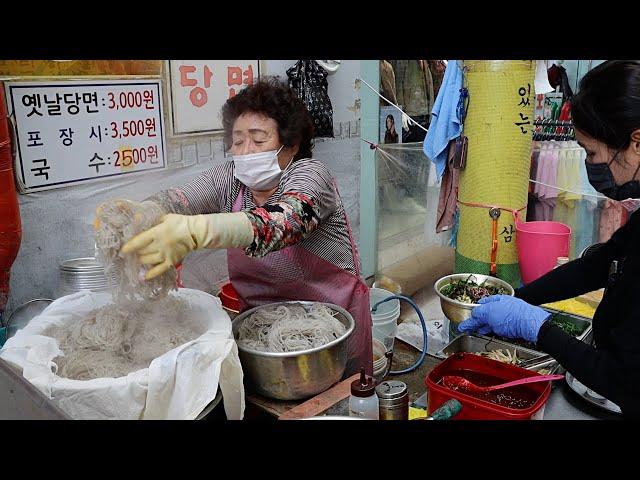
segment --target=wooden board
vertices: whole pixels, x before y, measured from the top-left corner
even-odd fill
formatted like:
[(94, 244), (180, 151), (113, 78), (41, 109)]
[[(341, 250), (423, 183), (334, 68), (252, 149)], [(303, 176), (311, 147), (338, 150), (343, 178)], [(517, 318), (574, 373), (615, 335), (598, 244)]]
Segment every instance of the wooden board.
[(333, 406), (339, 403), (350, 395), (350, 386), (353, 381), (358, 379), (360, 374), (354, 374), (354, 375), (338, 383), (328, 390), (294, 407), (278, 417), (279, 420), (291, 420), (312, 417), (324, 412)]

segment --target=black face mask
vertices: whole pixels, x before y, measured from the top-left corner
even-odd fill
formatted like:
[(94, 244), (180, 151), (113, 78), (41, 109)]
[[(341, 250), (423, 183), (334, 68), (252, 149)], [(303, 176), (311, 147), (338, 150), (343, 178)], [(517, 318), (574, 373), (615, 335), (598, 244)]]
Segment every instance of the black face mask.
[[(622, 185), (617, 185), (609, 166), (611, 162), (607, 163), (600, 163), (596, 164), (586, 163), (586, 167), (588, 179), (595, 190), (612, 199), (620, 201), (630, 198), (640, 198), (640, 181), (636, 180), (632, 180), (627, 182)], [(635, 173), (633, 179), (637, 175), (640, 165)]]

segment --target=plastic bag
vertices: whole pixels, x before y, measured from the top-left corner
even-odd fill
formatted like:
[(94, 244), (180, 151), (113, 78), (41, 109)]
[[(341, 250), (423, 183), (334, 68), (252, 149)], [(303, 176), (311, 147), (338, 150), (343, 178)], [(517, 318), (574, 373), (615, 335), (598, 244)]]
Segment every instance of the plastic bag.
[(286, 73), (289, 79), (289, 85), (294, 91), (300, 99), (302, 99), (310, 113), (314, 124), (314, 137), (334, 137), (333, 130), (333, 111), (331, 101), (328, 94), (327, 72), (314, 60), (299, 60), (296, 64), (287, 70)]
[(209, 328), (201, 336), (154, 359), (148, 367), (118, 378), (98, 378), (90, 380), (74, 380), (57, 376), (52, 370), (53, 360), (61, 353), (56, 340), (41, 334), (51, 325), (62, 325), (83, 317), (93, 310), (111, 302), (111, 294), (83, 291), (57, 299), (6, 342), (0, 353), (0, 358), (20, 368), (24, 377), (74, 419), (195, 419), (215, 397), (219, 386), (222, 392), (225, 411), (228, 419), (242, 419), (244, 411), (243, 375), (229, 317), (218, 298), (198, 290), (180, 289), (175, 293), (189, 303), (191, 318)]

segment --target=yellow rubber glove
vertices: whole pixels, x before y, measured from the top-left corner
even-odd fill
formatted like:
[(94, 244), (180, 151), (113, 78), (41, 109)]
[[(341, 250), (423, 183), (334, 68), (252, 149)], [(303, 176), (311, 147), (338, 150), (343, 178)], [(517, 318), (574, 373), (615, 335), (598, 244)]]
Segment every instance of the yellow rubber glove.
[(162, 217), (161, 223), (133, 238), (122, 247), (121, 253), (126, 254), (136, 252), (141, 263), (152, 267), (144, 277), (148, 280), (160, 275), (182, 261), (187, 254), (193, 250), (205, 248), (244, 248), (250, 245), (254, 238), (252, 225), (245, 213), (241, 212), (201, 215), (188, 215), (168, 214)]

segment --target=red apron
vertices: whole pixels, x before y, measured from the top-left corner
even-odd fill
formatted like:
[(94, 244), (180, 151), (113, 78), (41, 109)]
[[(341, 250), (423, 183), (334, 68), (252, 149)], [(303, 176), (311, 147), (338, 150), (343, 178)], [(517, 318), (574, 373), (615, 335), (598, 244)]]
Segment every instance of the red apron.
[[(230, 280), (238, 294), (242, 310), (265, 304), (282, 301), (316, 301), (336, 304), (350, 312), (355, 322), (355, 329), (347, 341), (348, 356), (345, 377), (352, 375), (364, 367), (367, 374), (373, 375), (372, 330), (368, 287), (360, 277), (317, 256), (298, 245), (293, 245), (271, 253), (261, 258), (248, 257), (242, 249), (231, 248), (227, 250)], [(360, 272), (360, 264), (348, 219), (345, 213), (345, 219), (350, 240), (356, 271)], [(240, 192), (233, 205), (232, 211), (237, 212), (242, 210), (245, 187), (241, 186)]]

